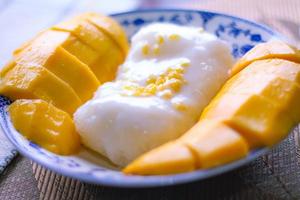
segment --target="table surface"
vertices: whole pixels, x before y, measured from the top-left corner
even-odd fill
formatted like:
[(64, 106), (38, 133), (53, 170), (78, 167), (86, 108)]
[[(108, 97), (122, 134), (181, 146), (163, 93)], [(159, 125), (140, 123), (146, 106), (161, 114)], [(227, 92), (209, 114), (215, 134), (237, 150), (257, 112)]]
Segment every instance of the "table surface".
[[(299, 127), (296, 127), (289, 137), (268, 154), (259, 158), (248, 165), (234, 171), (204, 181), (169, 187), (146, 189), (119, 189), (92, 185), (58, 175), (42, 167), (19, 155), (11, 163), (0, 177), (0, 199), (111, 199), (240, 199), (300, 199), (300, 170)], [(300, 45), (300, 0), (294, 0), (213, 0), (191, 0), (187, 1), (173, 0), (111, 0), (107, 2), (99, 0), (53, 0), (49, 1), (27, 0), (0, 0), (0, 43), (0, 67), (9, 60), (12, 50), (17, 47), (24, 41), (32, 37), (39, 31), (71, 15), (86, 11), (95, 11), (107, 14), (142, 8), (159, 8), (164, 7), (201, 9), (227, 13), (259, 22), (269, 26), (287, 36), (293, 44)]]

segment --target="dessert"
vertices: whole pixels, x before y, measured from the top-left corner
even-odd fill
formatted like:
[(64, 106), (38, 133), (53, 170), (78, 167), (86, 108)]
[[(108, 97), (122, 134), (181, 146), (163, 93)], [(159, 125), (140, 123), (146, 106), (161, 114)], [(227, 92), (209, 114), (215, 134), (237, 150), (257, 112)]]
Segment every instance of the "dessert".
[(119, 69), (116, 80), (112, 82), (108, 82), (99, 87), (93, 98), (78, 109), (74, 115), (75, 125), (84, 145), (107, 157), (117, 165), (124, 166), (141, 154), (171, 140), (176, 139), (191, 127), (198, 119), (202, 110), (209, 102), (229, 76), (229, 70), (233, 62), (229, 46), (223, 41), (199, 28), (178, 26), (170, 24), (152, 24), (143, 28), (132, 37), (131, 46), (127, 59)]

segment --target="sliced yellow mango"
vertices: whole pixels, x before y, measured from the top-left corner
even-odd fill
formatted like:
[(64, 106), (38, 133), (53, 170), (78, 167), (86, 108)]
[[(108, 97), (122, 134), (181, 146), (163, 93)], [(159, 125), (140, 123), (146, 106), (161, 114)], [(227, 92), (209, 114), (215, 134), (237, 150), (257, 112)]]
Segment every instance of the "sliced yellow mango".
[(209, 168), (228, 163), (246, 156), (248, 153), (249, 148), (244, 138), (237, 132), (223, 123), (218, 121), (204, 120), (198, 123), (187, 132), (180, 138), (178, 140), (189, 146), (188, 147), (194, 152), (195, 159), (197, 162), (197, 168)]
[(25, 137), (30, 138), (31, 136), (33, 116), (36, 111), (36, 105), (34, 104), (28, 104), (28, 101), (26, 100), (17, 100), (9, 106), (9, 109), (10, 117), (14, 125), (15, 129), (22, 133)]
[(123, 171), (125, 173), (132, 174), (149, 175), (166, 174), (170, 174), (181, 173), (190, 171), (195, 170), (195, 161), (193, 156), (189, 149), (183, 144), (174, 142), (170, 142), (163, 145), (150, 151), (138, 158), (133, 162), (126, 167)]
[(221, 120), (236, 130), (245, 137), (247, 141), (252, 148), (265, 145), (270, 146), (275, 144), (285, 137), (294, 124), (294, 120), (289, 116), (286, 109), (282, 110), (282, 108), (270, 100), (262, 96), (255, 95), (226, 94), (216, 99), (207, 107), (205, 109), (200, 119), (208, 119)]
[(110, 48), (94, 63), (90, 65), (91, 70), (92, 70), (97, 77), (101, 83), (114, 80), (118, 69), (118, 67), (123, 61), (122, 55), (118, 52), (119, 50), (115, 48)]
[(114, 80), (118, 66), (124, 61), (124, 56), (120, 49), (113, 40), (100, 30), (92, 24), (87, 21), (83, 20), (83, 18), (76, 18), (69, 21), (64, 22), (53, 27), (54, 30), (59, 30), (66, 31), (70, 32), (90, 46), (94, 49), (96, 49), (98, 54), (100, 55), (97, 60), (92, 63), (87, 63), (90, 67), (100, 81), (100, 82), (104, 82)]
[(81, 62), (75, 57), (73, 56), (64, 49), (60, 47), (58, 47), (55, 52), (48, 60), (43, 66), (52, 72), (58, 77), (63, 80), (71, 86), (79, 97), (84, 102), (92, 98), (94, 92), (96, 91), (100, 84), (97, 78), (94, 74), (89, 68), (89, 67)]
[(237, 73), (243, 69), (248, 65), (253, 62), (257, 60), (267, 59), (272, 58), (279, 58), (292, 61), (295, 62), (300, 63), (300, 50), (281, 41), (275, 40), (274, 41), (270, 41), (266, 43), (262, 43), (257, 45), (252, 49), (245, 54), (241, 59), (239, 59), (232, 69), (231, 74), (233, 75)]
[(0, 86), (0, 94), (8, 97), (14, 100), (17, 99), (42, 99), (51, 103), (52, 103), (59, 108), (71, 114), (81, 105), (81, 101), (73, 89), (67, 84), (58, 78), (53, 74), (46, 69), (46, 68), (34, 66), (25, 66), (17, 65), (12, 69), (1, 79)]
[[(34, 42), (27, 48), (25, 48), (22, 52), (15, 56), (15, 62), (25, 66), (25, 65), (34, 66), (42, 66), (46, 68), (68, 84), (72, 87), (83, 102), (91, 98), (94, 92), (98, 87), (100, 83), (97, 78), (87, 65), (83, 63), (77, 58), (61, 47), (57, 45), (64, 41), (64, 45), (69, 44), (70, 38), (68, 40), (69, 33), (63, 33), (52, 31), (47, 31), (42, 35)], [(5, 74), (5, 70), (6, 71), (14, 65), (8, 67), (1, 73)], [(48, 40), (53, 42), (49, 43), (48, 44)]]
[(98, 59), (101, 54), (96, 51), (86, 44), (77, 38), (73, 36), (70, 36), (61, 46), (64, 48), (70, 53), (76, 57), (82, 62), (87, 65), (89, 65), (93, 63)]
[(300, 86), (299, 82), (300, 68), (300, 64), (278, 59), (273, 59), (271, 60), (267, 60), (257, 61), (251, 64), (244, 70), (240, 73), (233, 77), (227, 82), (219, 93), (217, 98), (222, 98), (221, 96), (224, 94), (247, 94), (249, 95), (254, 94), (262, 96), (267, 98), (277, 105), (282, 110), (286, 110), (288, 115), (291, 116), (297, 123), (300, 119), (300, 109), (292, 109), (298, 107), (298, 103), (300, 99)]
[(127, 39), (126, 34), (123, 28), (113, 19), (109, 17), (95, 13), (85, 13), (83, 17), (93, 24), (98, 28), (111, 37), (119, 47), (122, 51), (124, 55), (124, 57), (126, 56), (128, 52), (129, 46)]
[(55, 153), (63, 155), (67, 155), (77, 153), (80, 147), (80, 136), (76, 133), (74, 124), (71, 117), (65, 112), (56, 108), (55, 106), (42, 100), (18, 100), (9, 106), (9, 110), (12, 121), (16, 129), (21, 133), (27, 138), (32, 141), (38, 144), (44, 148)]
[(64, 48), (69, 52), (76, 57), (82, 62), (88, 65), (96, 61), (100, 55), (94, 50), (79, 40), (70, 33), (68, 32), (64, 32), (52, 30), (47, 30), (38, 36), (32, 41), (30, 45), (29, 45), (21, 51), (14, 53), (15, 62), (25, 64), (29, 63), (32, 65), (43, 65), (47, 60), (56, 50), (60, 46)]
[[(82, 41), (84, 42), (94, 49), (101, 55), (106, 52), (109, 48), (114, 48), (115, 44), (116, 45), (112, 39), (92, 24), (87, 21), (87, 20), (75, 18), (68, 21), (66, 21), (52, 27), (53, 30), (67, 31), (70, 32)], [(118, 48), (117, 45), (115, 48)]]

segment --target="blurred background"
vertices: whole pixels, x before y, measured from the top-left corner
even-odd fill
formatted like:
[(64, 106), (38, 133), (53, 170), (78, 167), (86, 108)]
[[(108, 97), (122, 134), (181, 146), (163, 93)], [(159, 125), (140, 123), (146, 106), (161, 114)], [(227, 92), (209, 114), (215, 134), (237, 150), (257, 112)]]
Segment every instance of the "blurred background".
[(12, 51), (22, 43), (35, 35), (39, 31), (75, 14), (88, 11), (92, 11), (110, 14), (138, 9), (157, 8), (174, 8), (201, 9), (222, 12), (233, 15), (242, 17), (262, 23), (271, 27), (289, 37), (290, 41), (295, 44), (299, 44), (300, 34), (299, 36), (300, 18), (300, 0), (209, 0), (0, 0), (0, 66), (3, 66), (9, 59)]

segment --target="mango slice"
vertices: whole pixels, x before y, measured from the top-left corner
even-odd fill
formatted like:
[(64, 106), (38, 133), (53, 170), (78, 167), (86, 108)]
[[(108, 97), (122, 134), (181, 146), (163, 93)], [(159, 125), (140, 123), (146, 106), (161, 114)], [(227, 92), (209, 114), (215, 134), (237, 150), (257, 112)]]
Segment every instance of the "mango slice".
[(144, 175), (166, 174), (170, 174), (188, 172), (199, 168), (203, 169), (213, 167), (219, 165), (228, 163), (234, 160), (240, 159), (248, 154), (249, 147), (243, 137), (241, 136), (234, 130), (219, 121), (203, 121), (197, 124), (180, 138), (172, 142), (167, 143), (146, 153), (127, 166), (123, 171), (124, 173)]
[(190, 150), (186, 146), (181, 143), (174, 142), (170, 142), (152, 150), (138, 158), (123, 170), (124, 173), (133, 174), (147, 175), (164, 174), (171, 174), (187, 172), (195, 170), (195, 161), (193, 156)]
[(63, 22), (51, 28), (53, 30), (66, 31), (71, 33), (75, 36), (80, 40), (87, 44), (94, 49), (101, 55), (106, 52), (109, 48), (117, 48), (119, 52), (118, 47), (111, 38), (101, 31), (96, 27), (92, 24), (87, 21), (87, 20), (75, 18), (71, 20)]
[(43, 66), (52, 72), (58, 77), (63, 80), (72, 87), (83, 103), (91, 98), (92, 98), (94, 91), (96, 91), (100, 84), (97, 78), (94, 74), (89, 68), (88, 66), (82, 63), (76, 58), (70, 54), (64, 49), (60, 47), (58, 47), (53, 55), (48, 60)]
[[(22, 52), (15, 56), (15, 62), (22, 65), (37, 66), (42, 66), (46, 68), (53, 73), (59, 78), (64, 81), (72, 87), (80, 98), (84, 102), (91, 98), (94, 92), (100, 84), (97, 78), (87, 65), (83, 64), (83, 63), (60, 46), (56, 47), (56, 45), (68, 38), (68, 34), (53, 31), (49, 31), (40, 36), (36, 41), (27, 48), (25, 48)], [(6, 69), (2, 72), (5, 76)], [(52, 40), (50, 39), (47, 40), (47, 38), (52, 38)]]
[(17, 65), (12, 69), (6, 73), (5, 77), (2, 78), (0, 84), (0, 93), (12, 99), (12, 100), (19, 99), (42, 99), (48, 102), (52, 103), (59, 108), (71, 114), (81, 105), (81, 101), (73, 89), (67, 84), (58, 78), (53, 74), (46, 69), (46, 68), (34, 66), (25, 66)]
[(17, 53), (14, 53), (14, 58), (16, 63), (28, 64), (35, 65), (43, 65), (51, 55), (55, 52), (58, 47), (63, 47), (67, 51), (76, 57), (82, 62), (88, 65), (96, 61), (100, 55), (94, 50), (87, 45), (82, 42), (72, 35), (71, 33), (51, 30), (47, 30), (49, 31), (45, 31), (33, 40), (30, 45), (25, 48)]
[(76, 133), (74, 124), (70, 116), (65, 112), (56, 108), (55, 106), (42, 100), (18, 100), (9, 106), (10, 116), (15, 128), (28, 139), (38, 144), (44, 148), (52, 152), (63, 155), (69, 155), (78, 152), (80, 145), (80, 136)]
[(194, 153), (195, 159), (197, 162), (197, 168), (201, 168), (201, 169), (214, 167), (220, 165), (228, 163), (241, 158), (247, 155), (249, 150), (248, 145), (245, 140), (240, 134), (223, 123), (218, 121), (204, 120), (198, 123), (187, 132), (178, 140), (182, 142), (188, 146)]
[(285, 137), (288, 132), (294, 125), (294, 120), (288, 115), (287, 111), (274, 103), (270, 100), (264, 97), (256, 95), (227, 94), (215, 100), (206, 108), (201, 117), (201, 119), (210, 119), (221, 120), (236, 130), (245, 137), (251, 148), (265, 145), (270, 146), (275, 144)]
[(85, 13), (83, 17), (93, 24), (98, 28), (111, 37), (120, 48), (125, 56), (127, 55), (129, 48), (129, 46), (125, 32), (123, 29), (116, 21), (109, 17), (95, 13)]
[(33, 116), (36, 111), (36, 107), (35, 104), (28, 104), (29, 101), (27, 100), (18, 100), (9, 106), (9, 109), (10, 117), (14, 125), (15, 129), (19, 131), (21, 133), (26, 137), (28, 138), (31, 137), (32, 127), (33, 120)]
[(108, 82), (106, 81), (111, 81), (115, 79), (117, 73), (118, 67), (123, 61), (123, 59), (122, 54), (121, 54), (118, 52), (119, 50), (115, 48), (110, 48), (94, 63), (90, 65), (91, 70), (92, 70), (101, 83)]
[(262, 43), (257, 45), (252, 49), (245, 54), (241, 59), (239, 59), (232, 69), (231, 72), (232, 75), (236, 74), (247, 66), (251, 63), (257, 60), (267, 59), (272, 58), (278, 58), (300, 63), (300, 51), (296, 48), (287, 44), (282, 41), (276, 40), (272, 41), (270, 41), (266, 43)]
[(53, 27), (52, 29), (56, 30), (67, 31), (73, 34), (78, 38), (83, 41), (97, 51), (99, 55), (98, 59), (93, 62), (87, 63), (91, 69), (96, 75), (100, 82), (105, 82), (110, 81), (114, 79), (117, 71), (118, 66), (123, 62), (125, 58), (123, 54), (120, 49), (112, 39), (92, 24), (82, 18), (76, 18), (69, 21), (64, 22)]

